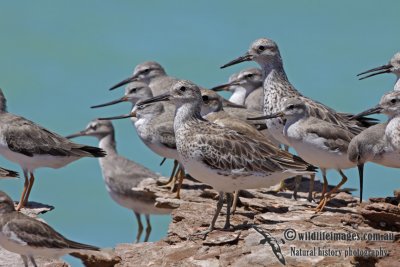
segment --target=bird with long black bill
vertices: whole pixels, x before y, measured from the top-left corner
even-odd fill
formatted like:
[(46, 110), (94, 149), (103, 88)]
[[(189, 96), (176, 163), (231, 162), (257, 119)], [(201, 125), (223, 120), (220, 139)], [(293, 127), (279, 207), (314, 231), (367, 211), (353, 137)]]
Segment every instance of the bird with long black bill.
[[(208, 229), (196, 234), (202, 234), (206, 235), (213, 230), (220, 211), (223, 205), (224, 193), (229, 193), (239, 189), (262, 188), (277, 184), (286, 178), (299, 174), (311, 174), (315, 172), (316, 168), (298, 157), (282, 150), (267, 141), (255, 140), (245, 135), (205, 120), (201, 115), (201, 109), (203, 102), (199, 87), (188, 81), (179, 81), (171, 88), (170, 93), (165, 94), (143, 101), (142, 105), (163, 101), (169, 101), (175, 104), (176, 110), (174, 121), (174, 127), (177, 149), (182, 163), (186, 171), (196, 179), (209, 185), (219, 192), (219, 199), (215, 213)], [(227, 199), (227, 208), (226, 219), (224, 228), (230, 228), (230, 199)]]
[[(310, 116), (320, 119), (339, 126), (355, 135), (372, 125), (376, 124), (376, 120), (364, 117), (353, 118), (351, 114), (338, 112), (331, 108), (319, 102), (304, 96), (291, 84), (285, 72), (280, 52), (278, 46), (273, 40), (265, 38), (261, 38), (254, 41), (250, 46), (247, 52), (242, 56), (229, 62), (220, 68), (225, 68), (246, 61), (255, 61), (261, 66), (265, 80), (263, 85), (264, 93), (264, 115), (274, 114), (283, 110), (283, 102), (289, 98), (296, 98), (307, 105)], [(274, 138), (278, 140), (281, 144), (290, 145), (284, 134), (284, 122), (282, 118), (274, 118), (266, 121), (267, 128)]]
[[(300, 157), (312, 164), (319, 167), (322, 171), (324, 182), (322, 197), (320, 203), (315, 211), (322, 211), (325, 206), (334, 193), (338, 191), (347, 180), (347, 178), (342, 170), (354, 167), (357, 165), (348, 159), (347, 152), (349, 144), (354, 135), (350, 132), (337, 125), (322, 120), (315, 117), (311, 117), (309, 113), (309, 107), (297, 98), (289, 98), (284, 102), (282, 111), (272, 114), (264, 116), (264, 119), (271, 119), (279, 117), (285, 119), (284, 130), (284, 135)], [(328, 184), (326, 175), (327, 169), (334, 169), (338, 171), (342, 178), (339, 184), (326, 194), (325, 194)], [(360, 172), (360, 185), (363, 184), (363, 166), (361, 163), (358, 167)], [(360, 191), (360, 200), (361, 202), (363, 188), (361, 186)], [(308, 197), (311, 197), (311, 190)]]
[(138, 225), (138, 230), (135, 242), (139, 242), (143, 229), (143, 225), (141, 221), (141, 215), (144, 214), (147, 222), (146, 235), (143, 242), (147, 242), (151, 232), (150, 214), (168, 214), (173, 210), (168, 208), (159, 208), (155, 207), (156, 199), (155, 193), (148, 190), (141, 189), (140, 184), (145, 180), (154, 180), (158, 178), (156, 174), (139, 164), (119, 155), (117, 151), (115, 139), (115, 133), (114, 128), (111, 122), (106, 120), (94, 120), (89, 123), (85, 129), (77, 133), (67, 136), (67, 138), (74, 138), (84, 136), (89, 136), (96, 137), (99, 141), (99, 147), (106, 151), (107, 156), (99, 159), (99, 161), (107, 191), (113, 200), (120, 205), (133, 211), (136, 217)]
[(361, 80), (378, 75), (388, 73), (392, 73), (396, 75), (396, 81), (394, 87), (395, 92), (400, 90), (400, 52), (398, 52), (390, 59), (389, 63), (363, 72), (356, 76), (360, 76), (359, 80)]

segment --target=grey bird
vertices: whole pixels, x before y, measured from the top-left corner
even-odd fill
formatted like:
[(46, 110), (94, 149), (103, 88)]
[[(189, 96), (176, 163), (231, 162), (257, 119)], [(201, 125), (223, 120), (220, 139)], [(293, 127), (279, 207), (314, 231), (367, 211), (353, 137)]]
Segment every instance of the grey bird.
[(23, 261), (24, 266), (28, 267), (29, 261), (36, 267), (35, 257), (55, 258), (59, 258), (64, 255), (85, 250), (93, 251), (97, 251), (101, 250), (97, 247), (69, 240), (55, 230), (50, 226), (40, 221), (34, 219), (15, 210), (13, 201), (11, 199), (5, 192), (0, 191), (0, 246), (9, 251), (20, 255)]
[(165, 69), (158, 63), (154, 61), (147, 61), (137, 65), (134, 70), (132, 75), (111, 87), (110, 90), (113, 90), (126, 84), (136, 81), (140, 81), (146, 83), (151, 89), (154, 96), (167, 92), (174, 83), (178, 81), (178, 79), (167, 75)]
[(376, 125), (365, 130), (355, 137), (351, 142), (348, 151), (348, 156), (351, 161), (359, 163), (372, 162), (388, 167), (395, 168), (400, 168), (400, 160), (399, 156), (400, 150), (400, 131), (400, 91), (391, 91), (383, 95), (378, 105), (363, 112), (362, 112), (354, 117), (381, 113), (386, 114), (389, 118), (387, 122)]
[[(340, 188), (347, 180), (347, 178), (342, 170), (354, 167), (358, 165), (348, 159), (347, 152), (349, 144), (354, 135), (349, 131), (335, 124), (310, 116), (309, 107), (298, 98), (290, 98), (284, 101), (282, 111), (272, 114), (264, 116), (265, 120), (280, 117), (285, 119), (283, 134), (289, 142), (290, 146), (294, 148), (300, 157), (306, 161), (318, 167), (322, 170), (324, 182), (324, 189), (321, 201), (316, 210), (321, 212), (333, 193), (337, 192)], [(334, 169), (338, 171), (342, 178), (338, 185), (325, 195), (328, 183), (327, 184), (326, 171), (329, 169)], [(360, 193), (362, 197), (363, 174), (360, 170), (360, 184), (361, 186)], [(363, 168), (363, 164), (359, 164), (359, 170)], [(308, 198), (311, 197), (311, 190)]]
[(228, 100), (237, 104), (246, 106), (246, 109), (263, 112), (263, 87), (262, 87), (264, 79), (262, 73), (262, 71), (258, 68), (249, 68), (241, 71), (232, 75), (231, 76), (228, 83), (217, 86), (211, 89), (215, 91), (229, 91), (233, 93)]
[[(361, 80), (374, 76), (386, 73), (392, 73), (396, 75), (396, 81), (394, 87), (395, 92), (400, 90), (400, 52), (397, 52), (391, 59), (388, 64), (383, 65), (363, 72), (357, 75), (358, 76), (363, 76), (359, 78)], [(369, 75), (364, 75), (367, 74)]]
[(105, 152), (98, 148), (74, 143), (67, 139), (38, 125), (35, 123), (22, 117), (7, 112), (6, 101), (2, 91), (0, 89), (0, 140), (0, 154), (9, 160), (18, 163), (21, 167), (23, 171), (25, 179), (24, 188), (17, 209), (18, 211), (27, 204), (29, 197), (35, 178), (33, 173), (36, 169), (41, 167), (60, 168), (70, 163), (83, 157), (105, 157)]
[(144, 214), (147, 222), (146, 235), (143, 242), (147, 242), (151, 232), (150, 214), (168, 214), (173, 210), (168, 208), (159, 208), (155, 207), (156, 199), (155, 193), (150, 191), (139, 188), (140, 183), (147, 179), (157, 179), (158, 175), (141, 165), (124, 157), (120, 156), (117, 152), (114, 127), (110, 121), (102, 120), (92, 120), (83, 131), (67, 136), (67, 138), (73, 138), (83, 136), (91, 136), (96, 137), (99, 141), (99, 145), (107, 154), (107, 156), (99, 159), (99, 161), (107, 191), (112, 199), (118, 204), (133, 211), (136, 217), (138, 225), (138, 230), (136, 242), (139, 242), (143, 229), (143, 225), (141, 221), (141, 214)]
[[(181, 162), (187, 172), (196, 179), (210, 185), (219, 192), (219, 199), (216, 211), (209, 227), (205, 232), (197, 233), (206, 235), (213, 230), (218, 216), (223, 204), (224, 194), (243, 189), (266, 187), (276, 184), (283, 179), (298, 174), (310, 174), (315, 172), (315, 167), (307, 163), (300, 158), (282, 150), (268, 142), (263, 142), (253, 139), (235, 131), (220, 126), (203, 119), (200, 113), (202, 102), (200, 88), (191, 82), (187, 81), (179, 81), (172, 87), (171, 92), (142, 101), (143, 105), (161, 101), (171, 101), (176, 105), (177, 109), (174, 121), (174, 128), (177, 147)], [(224, 228), (228, 228), (230, 224), (230, 201), (228, 201), (226, 221)]]

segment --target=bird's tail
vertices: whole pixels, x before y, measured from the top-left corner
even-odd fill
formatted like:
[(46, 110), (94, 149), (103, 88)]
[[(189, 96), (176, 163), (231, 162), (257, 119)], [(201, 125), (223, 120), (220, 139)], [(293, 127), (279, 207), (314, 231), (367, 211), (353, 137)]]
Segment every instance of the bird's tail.
[(106, 156), (106, 152), (102, 149), (97, 147), (87, 146), (82, 146), (84, 147), (80, 147), (80, 151), (81, 150), (90, 154), (91, 156), (96, 157), (104, 157)]

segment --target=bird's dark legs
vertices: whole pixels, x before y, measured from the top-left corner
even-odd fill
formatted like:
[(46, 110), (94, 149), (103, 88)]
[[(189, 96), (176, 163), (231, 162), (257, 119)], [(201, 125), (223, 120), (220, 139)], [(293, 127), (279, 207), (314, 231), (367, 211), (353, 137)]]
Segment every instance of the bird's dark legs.
[(150, 219), (150, 215), (146, 214), (145, 216), (147, 225), (146, 230), (146, 235), (144, 241), (145, 242), (149, 241), (148, 240), (152, 229)]
[(138, 226), (138, 230), (136, 238), (136, 243), (139, 243), (141, 235), (143, 231), (143, 226), (141, 221), (141, 217), (139, 213), (135, 212), (134, 213), (135, 215), (137, 220)]

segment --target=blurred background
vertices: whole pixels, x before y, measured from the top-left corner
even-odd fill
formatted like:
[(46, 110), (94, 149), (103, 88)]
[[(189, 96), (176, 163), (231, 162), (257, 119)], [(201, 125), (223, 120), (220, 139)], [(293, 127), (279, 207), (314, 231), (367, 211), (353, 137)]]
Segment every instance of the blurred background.
[[(219, 66), (243, 54), (254, 39), (267, 36), (278, 43), (289, 79), (299, 91), (340, 111), (357, 112), (376, 104), (383, 93), (392, 90), (395, 78), (388, 74), (361, 81), (356, 78), (356, 73), (387, 63), (394, 53), (400, 50), (400, 35), (396, 33), (400, 1), (247, 1), (142, 1), (63, 1), (14, 1), (2, 2), (0, 10), (0, 86), (7, 97), (9, 111), (24, 116), (63, 136), (83, 129), (91, 119), (102, 116), (118, 115), (129, 111), (130, 103), (94, 110), (88, 107), (123, 96), (123, 88), (108, 92), (109, 87), (129, 75), (137, 64), (151, 59), (162, 64), (169, 75), (191, 80), (205, 87), (210, 87), (227, 81), (229, 75), (255, 63), (248, 63), (221, 70)], [(113, 247), (118, 243), (133, 242), (138, 229), (132, 212), (119, 206), (110, 199), (105, 189), (97, 159), (82, 159), (59, 170), (39, 169), (36, 173), (37, 178), (30, 200), (55, 205), (55, 210), (42, 216), (49, 224), (69, 238), (103, 247)], [(128, 119), (114, 122), (119, 153), (163, 175), (169, 175), (171, 163), (158, 166), (161, 160), (141, 143)], [(391, 195), (394, 189), (400, 187), (399, 170), (367, 164), (364, 189), (366, 197)], [(170, 216), (152, 216), (153, 230), (149, 240), (156, 241), (166, 235)], [(18, 200), (23, 186), (23, 180), (0, 180), (0, 188)], [(348, 170), (349, 180), (344, 187), (358, 188), (358, 178), (356, 170)], [(21, 172), (19, 166), (0, 158), (0, 166)], [(97, 140), (88, 137), (75, 140), (81, 143), (97, 145)], [(328, 175), (332, 184), (340, 181), (334, 171)], [(78, 261), (67, 259), (75, 266), (80, 266)]]

